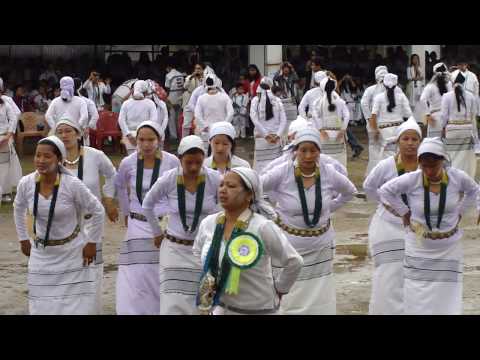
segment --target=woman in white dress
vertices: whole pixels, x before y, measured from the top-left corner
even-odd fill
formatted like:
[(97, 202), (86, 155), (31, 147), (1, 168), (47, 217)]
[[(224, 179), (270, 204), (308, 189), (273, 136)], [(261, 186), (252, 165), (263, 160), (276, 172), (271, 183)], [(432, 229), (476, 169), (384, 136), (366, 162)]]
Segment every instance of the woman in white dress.
[[(374, 269), (372, 279), (372, 289), (369, 310), (370, 315), (396, 315), (403, 314), (403, 266), (405, 243), (405, 229), (401, 218), (392, 208), (389, 204), (380, 202), (378, 191), (382, 185), (390, 180), (417, 169), (417, 151), (422, 138), (422, 133), (420, 128), (413, 117), (397, 128), (397, 139), (398, 153), (379, 162), (366, 178), (363, 187), (369, 199), (378, 203), (377, 209), (371, 220), (368, 233), (369, 239), (369, 251), (374, 263)], [(408, 205), (407, 198), (402, 195), (403, 201)]]
[(420, 65), (420, 57), (416, 54), (412, 54), (410, 60), (410, 65), (407, 69), (407, 95), (411, 109), (414, 111), (417, 105), (420, 101), (420, 98), (423, 90), (424, 82), (424, 75), (422, 69)]
[[(193, 248), (194, 254), (200, 258), (204, 269), (197, 300), (200, 310), (204, 313), (235, 315), (272, 314), (278, 313), (279, 304), (283, 296), (289, 292), (301, 270), (303, 260), (273, 222), (274, 211), (263, 199), (262, 188), (259, 177), (255, 171), (249, 168), (239, 167), (226, 172), (219, 189), (219, 202), (224, 210), (206, 217), (200, 225)], [(274, 280), (272, 264), (284, 270)]]
[(13, 189), (18, 183), (22, 175), (22, 169), (14, 145), (14, 141), (13, 137), (16, 131), (18, 120), (18, 115), (13, 107), (5, 100), (7, 96), (0, 96), (0, 200), (3, 194), (5, 194), (6, 201), (11, 201), (11, 196)]
[[(115, 183), (121, 211), (128, 229), (120, 250), (119, 265), (116, 287), (116, 314), (135, 315), (158, 315), (160, 310), (159, 287), (159, 252), (154, 243), (152, 231), (147, 221), (146, 215), (142, 207), (147, 192), (163, 174), (179, 165), (179, 161), (174, 155), (160, 150), (164, 135), (157, 122), (147, 121), (140, 124), (136, 129), (136, 141), (138, 150), (121, 161)], [(155, 220), (167, 214), (167, 210), (163, 204), (159, 204), (155, 209)]]
[[(116, 222), (118, 219), (118, 211), (114, 202), (116, 170), (111, 161), (102, 151), (86, 146), (81, 146), (81, 130), (78, 125), (65, 118), (56, 123), (55, 131), (55, 135), (61, 139), (65, 146), (67, 155), (62, 164), (75, 176), (83, 182), (100, 202), (102, 202), (102, 198), (100, 176), (104, 177), (105, 181), (103, 188), (103, 201), (109, 221)], [(103, 272), (102, 242), (97, 244), (95, 263), (97, 265), (98, 273), (97, 303), (99, 306), (98, 313), (102, 313), (102, 305), (101, 296), (102, 292)], [(90, 226), (88, 219), (83, 219), (85, 228)]]
[(446, 65), (443, 63), (437, 63), (433, 68), (434, 75), (423, 91), (420, 99), (422, 102), (426, 112), (427, 137), (442, 137), (442, 129), (443, 121), (441, 109), (442, 100), (442, 96), (446, 93), (452, 90), (452, 85)]
[(383, 84), (387, 91), (379, 94), (374, 98), (370, 124), (373, 134), (373, 140), (378, 143), (379, 154), (377, 158), (381, 160), (385, 159), (395, 154), (396, 149), (395, 138), (396, 128), (412, 115), (408, 100), (402, 90), (397, 86), (398, 82), (398, 76), (394, 74), (389, 73), (384, 76)]
[(205, 158), (204, 165), (210, 168), (217, 170), (222, 174), (231, 169), (237, 167), (250, 167), (249, 163), (234, 154), (235, 148), (235, 134), (236, 134), (234, 126), (228, 122), (219, 122), (212, 125), (209, 134), (209, 140), (210, 142), (208, 150), (208, 158)]
[(250, 110), (250, 117), (255, 127), (254, 132), (255, 139), (254, 168), (260, 174), (263, 168), (270, 162), (280, 156), (282, 147), (281, 139), (286, 131), (287, 127), (287, 120), (283, 106), (282, 101), (272, 93), (270, 89), (273, 84), (271, 79), (263, 77), (257, 89), (257, 96), (252, 99)]
[(333, 272), (333, 261), (335, 245), (335, 233), (330, 219), (331, 214), (352, 198), (356, 190), (355, 186), (343, 175), (336, 171), (332, 165), (326, 164), (320, 160), (320, 135), (316, 129), (306, 128), (298, 132), (295, 140), (296, 152), (296, 159), (292, 162), (283, 163), (265, 174), (261, 178), (265, 193), (276, 201), (277, 218), (275, 220), (297, 252), (303, 257), (304, 265), (298, 279), (288, 294), (283, 297), (280, 310), (284, 314), (336, 314), (336, 306), (335, 282)]
[(463, 85), (465, 78), (460, 71), (454, 81), (454, 90), (443, 95), (441, 104), (442, 122), (442, 128), (445, 129), (445, 140), (446, 148), (450, 157), (452, 166), (466, 172), (470, 177), (475, 178), (477, 163), (474, 146), (475, 141), (474, 137), (478, 133), (476, 118), (478, 114), (478, 109), (477, 102), (474, 95), (463, 89)]
[[(460, 220), (468, 208), (474, 205), (479, 193), (479, 188), (475, 181), (464, 172), (452, 167), (445, 167), (445, 160), (449, 159), (444, 145), (438, 138), (426, 138), (419, 147), (418, 154), (420, 169), (395, 178), (383, 185), (379, 191), (380, 201), (388, 204), (401, 216), (406, 227), (404, 269), (404, 313), (425, 315), (442, 314), (462, 314), (463, 268), (463, 254), (461, 240), (463, 233), (459, 226)], [(407, 195), (408, 207), (402, 199), (402, 194)]]
[[(98, 310), (97, 297), (97, 268), (95, 264), (96, 244), (100, 242), (104, 223), (104, 211), (102, 205), (83, 182), (73, 175), (61, 165), (67, 154), (62, 142), (57, 136), (50, 136), (39, 141), (37, 145), (34, 160), (36, 171), (23, 177), (20, 181), (14, 204), (14, 215), (17, 232), (23, 254), (29, 256), (28, 267), (28, 282), (29, 314), (65, 315), (96, 314)], [(33, 215), (33, 239), (28, 235), (26, 217), (27, 211)], [(85, 226), (84, 218), (89, 218), (89, 227)]]
[(343, 166), (347, 167), (347, 154), (345, 140), (345, 135), (350, 119), (350, 114), (347, 106), (345, 102), (335, 91), (337, 83), (334, 79), (327, 77), (322, 80), (320, 86), (324, 92), (323, 97), (317, 100), (313, 106), (313, 122), (316, 128), (320, 131), (321, 145), (322, 153), (330, 156), (340, 162)]
[(323, 90), (320, 86), (321, 81), (326, 77), (327, 77), (327, 73), (324, 71), (319, 71), (314, 74), (314, 81), (315, 87), (307, 91), (302, 98), (298, 107), (299, 115), (310, 122), (312, 122), (313, 105), (318, 99), (322, 98), (323, 94)]
[[(198, 313), (195, 300), (201, 273), (200, 259), (193, 255), (192, 250), (194, 239), (198, 231), (198, 225), (208, 215), (218, 212), (217, 203), (217, 190), (221, 180), (221, 174), (217, 171), (204, 166), (205, 152), (202, 139), (194, 134), (183, 138), (179, 145), (178, 150), (180, 165), (162, 175), (147, 194), (143, 203), (143, 210), (148, 220), (157, 246), (160, 246), (160, 315), (192, 315)], [(166, 231), (161, 230), (153, 209), (160, 204), (164, 204), (169, 215)]]

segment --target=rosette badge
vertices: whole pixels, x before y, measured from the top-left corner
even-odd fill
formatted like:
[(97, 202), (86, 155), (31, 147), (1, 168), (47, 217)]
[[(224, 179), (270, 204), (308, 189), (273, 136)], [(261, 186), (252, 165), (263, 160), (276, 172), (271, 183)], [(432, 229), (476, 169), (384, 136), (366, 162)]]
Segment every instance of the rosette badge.
[(227, 243), (226, 250), (226, 256), (232, 267), (229, 275), (225, 292), (228, 294), (233, 295), (238, 294), (239, 283), (241, 272), (254, 266), (260, 259), (263, 253), (263, 246), (260, 240), (253, 234), (245, 232), (233, 238)]

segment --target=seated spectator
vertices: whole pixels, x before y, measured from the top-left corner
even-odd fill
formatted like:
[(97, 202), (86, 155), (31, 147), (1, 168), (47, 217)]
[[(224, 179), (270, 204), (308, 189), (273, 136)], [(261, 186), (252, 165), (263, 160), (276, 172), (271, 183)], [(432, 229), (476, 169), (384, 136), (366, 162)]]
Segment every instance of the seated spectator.
[(33, 107), (31, 105), (26, 94), (23, 84), (20, 84), (15, 87), (13, 99), (15, 103), (22, 113), (31, 111)]
[(48, 66), (47, 70), (46, 70), (40, 75), (39, 80), (45, 80), (49, 82), (49, 85), (51, 82), (58, 83), (59, 79), (59, 75), (57, 71), (56, 71), (53, 63), (49, 63)]
[(45, 113), (46, 112), (51, 101), (48, 97), (48, 86), (46, 81), (42, 81), (39, 86), (38, 93), (33, 99), (33, 101), (34, 109), (39, 112)]

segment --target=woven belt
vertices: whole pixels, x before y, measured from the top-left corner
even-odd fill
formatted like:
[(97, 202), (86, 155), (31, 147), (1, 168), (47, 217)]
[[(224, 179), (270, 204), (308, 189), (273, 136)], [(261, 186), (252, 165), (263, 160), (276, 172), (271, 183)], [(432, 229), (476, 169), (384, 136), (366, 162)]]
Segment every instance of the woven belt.
[(171, 235), (167, 234), (166, 233), (165, 238), (166, 238), (172, 242), (175, 243), (187, 246), (193, 246), (194, 240), (190, 240), (178, 239)]
[(301, 237), (317, 237), (325, 233), (329, 230), (330, 226), (330, 220), (329, 218), (327, 223), (324, 227), (317, 229), (301, 229), (293, 228), (289, 226), (282, 222), (279, 216), (275, 219), (275, 222), (278, 226), (289, 234)]
[(323, 127), (325, 128), (321, 128), (320, 130), (331, 131), (339, 131), (342, 129), (339, 127)]
[(458, 224), (456, 227), (451, 230), (447, 232), (425, 232), (423, 235), (424, 238), (426, 238), (434, 240), (445, 239), (450, 237), (455, 234), (458, 230)]
[(398, 212), (397, 212), (390, 206), (388, 204), (382, 203), (382, 204), (386, 210), (392, 214), (393, 215), (397, 217), (401, 217), (399, 213), (398, 215)]
[(224, 304), (223, 302), (219, 302), (219, 305), (223, 308), (240, 314), (249, 315), (255, 315), (270, 314), (274, 313), (278, 310), (278, 306), (277, 308), (270, 309), (250, 310), (242, 309)]
[(403, 125), (403, 121), (399, 121), (401, 122), (395, 122), (384, 124), (379, 125), (378, 128), (381, 129), (397, 126), (401, 125), (402, 123)]
[(472, 125), (472, 121), (466, 120), (452, 120), (447, 122), (447, 125)]
[[(148, 222), (148, 220), (144, 215), (132, 212), (130, 212), (130, 218), (140, 221), (144, 222)], [(162, 217), (157, 218), (161, 221), (162, 219)]]
[(54, 246), (63, 245), (70, 242), (71, 241), (77, 237), (80, 232), (80, 226), (77, 224), (72, 234), (66, 238), (58, 240), (49, 240), (45, 242), (45, 240), (38, 237), (35, 238), (34, 243), (37, 248), (39, 243), (45, 247), (48, 246)]

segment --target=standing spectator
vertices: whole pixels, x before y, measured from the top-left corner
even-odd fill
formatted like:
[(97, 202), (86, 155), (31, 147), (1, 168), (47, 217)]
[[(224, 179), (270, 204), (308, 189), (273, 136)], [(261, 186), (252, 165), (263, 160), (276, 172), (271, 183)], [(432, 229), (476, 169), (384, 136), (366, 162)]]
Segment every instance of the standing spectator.
[(20, 84), (15, 87), (13, 99), (15, 103), (22, 113), (31, 111), (32, 107), (29, 102), (28, 98), (26, 95), (25, 89), (23, 85), (21, 84)]
[(48, 68), (40, 75), (39, 80), (46, 80), (51, 86), (52, 82), (54, 83), (58, 83), (59, 79), (59, 75), (57, 71), (56, 71), (53, 63), (49, 63), (48, 66)]
[(102, 111), (105, 105), (104, 94), (111, 95), (111, 86), (110, 88), (111, 79), (107, 77), (104, 83), (101, 78), (99, 73), (94, 70), (90, 74), (89, 79), (83, 84), (83, 88), (87, 90), (88, 98), (96, 104), (98, 111)]
[(81, 99), (85, 101), (87, 108), (88, 117), (87, 126), (83, 134), (84, 144), (86, 146), (90, 146), (90, 139), (89, 137), (90, 129), (94, 130), (96, 129), (99, 116), (95, 103), (87, 97), (87, 93), (85, 88), (82, 88), (82, 83), (80, 78), (74, 78), (74, 87), (77, 91), (78, 95)]
[(320, 57), (314, 57), (310, 62), (310, 67), (307, 71), (305, 92), (309, 90), (310, 89), (315, 87), (314, 78), (314, 74), (317, 72), (322, 70)]
[(235, 138), (239, 137), (244, 138), (246, 137), (246, 129), (248, 118), (248, 106), (249, 98), (248, 93), (245, 92), (244, 84), (240, 82), (236, 84), (235, 92), (231, 96), (233, 105), (234, 113), (233, 120), (232, 122), (236, 132)]
[(39, 86), (38, 93), (33, 99), (33, 101), (34, 107), (36, 111), (44, 113), (46, 112), (51, 101), (48, 98), (48, 86), (46, 81), (42, 80)]
[(257, 89), (260, 83), (262, 77), (260, 72), (258, 68), (255, 64), (250, 64), (248, 67), (248, 79), (250, 83), (250, 87), (249, 94), (251, 99), (256, 96), (257, 92)]
[(170, 138), (177, 139), (177, 135), (178, 119), (180, 114), (182, 102), (182, 96), (184, 89), (184, 75), (175, 69), (175, 65), (172, 60), (168, 60), (166, 69), (167, 73), (165, 81), (165, 88), (168, 94), (169, 116), (169, 123), (168, 127)]
[(183, 86), (185, 91), (182, 96), (183, 121), (182, 130), (182, 138), (190, 134), (192, 124), (193, 116), (193, 111), (187, 107), (188, 104), (194, 90), (200, 86), (202, 86), (203, 78), (203, 74), (205, 67), (202, 63), (198, 63), (194, 65), (194, 72), (186, 77), (185, 82)]
[(424, 82), (424, 75), (423, 71), (420, 66), (420, 57), (416, 54), (412, 54), (410, 61), (410, 65), (407, 69), (407, 89), (406, 91), (412, 111), (415, 111), (415, 108), (420, 99), (421, 94), (423, 90)]
[(281, 88), (282, 92), (280, 98), (283, 104), (285, 112), (287, 119), (287, 124), (286, 129), (288, 129), (289, 124), (297, 118), (298, 113), (297, 108), (298, 103), (299, 105), (297, 86), (298, 76), (295, 71), (292, 65), (288, 62), (284, 62), (281, 66), (280, 71), (275, 75), (273, 80), (275, 85)]

